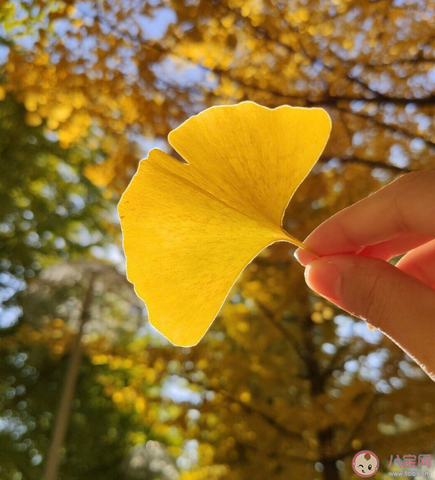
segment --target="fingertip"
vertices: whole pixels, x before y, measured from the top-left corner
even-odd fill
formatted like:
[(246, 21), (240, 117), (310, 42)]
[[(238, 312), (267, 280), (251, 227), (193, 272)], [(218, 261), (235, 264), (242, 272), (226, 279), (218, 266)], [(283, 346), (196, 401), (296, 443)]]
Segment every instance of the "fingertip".
[(301, 265), (305, 267), (306, 266), (311, 262), (317, 259), (319, 257), (317, 257), (312, 253), (307, 250), (300, 248), (298, 248), (294, 253), (294, 255), (296, 259)]
[(339, 304), (340, 300), (341, 282), (341, 273), (339, 267), (332, 261), (329, 259), (323, 258), (312, 261), (308, 264), (305, 271), (305, 279), (308, 286), (315, 291), (324, 297), (330, 300), (335, 304)]
[(397, 268), (420, 281), (434, 288), (435, 284), (435, 240), (427, 243), (412, 250), (400, 259), (396, 265)]

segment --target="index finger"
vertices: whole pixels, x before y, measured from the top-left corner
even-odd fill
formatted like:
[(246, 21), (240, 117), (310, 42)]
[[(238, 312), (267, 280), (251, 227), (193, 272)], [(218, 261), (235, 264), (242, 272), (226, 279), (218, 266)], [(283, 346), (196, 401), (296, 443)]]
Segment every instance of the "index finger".
[[(341, 253), (349, 253), (356, 254), (362, 251), (365, 247), (394, 239), (401, 235), (413, 232), (435, 238), (435, 170), (425, 172), (415, 172), (402, 176), (374, 194), (341, 211), (326, 221), (310, 234), (304, 242), (310, 250), (319, 256), (323, 256)], [(304, 265), (312, 260), (310, 253), (298, 249), (298, 258)]]

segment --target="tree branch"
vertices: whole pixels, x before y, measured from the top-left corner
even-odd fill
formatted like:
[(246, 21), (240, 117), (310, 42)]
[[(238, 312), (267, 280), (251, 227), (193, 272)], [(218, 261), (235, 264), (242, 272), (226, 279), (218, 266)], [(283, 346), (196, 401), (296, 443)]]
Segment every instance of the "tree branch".
[[(354, 164), (358, 164), (370, 167), (371, 168), (378, 168), (392, 171), (392, 172), (401, 174), (408, 173), (415, 171), (406, 167), (400, 167), (383, 162), (380, 160), (373, 160), (363, 159), (358, 157), (352, 156), (350, 157), (344, 156), (337, 159), (340, 163), (347, 164), (345, 163)], [(326, 162), (331, 160), (331, 158), (326, 158), (326, 159), (322, 157), (321, 160)]]
[(257, 301), (257, 305), (264, 315), (269, 322), (281, 333), (283, 337), (291, 346), (295, 351), (300, 358), (302, 357), (300, 352), (301, 348), (296, 339), (279, 321), (276, 321), (275, 317), (272, 311), (265, 306), (261, 302)]
[(351, 444), (357, 434), (371, 413), (373, 405), (380, 395), (379, 392), (375, 391), (368, 403), (360, 419), (354, 426), (350, 434), (343, 444), (342, 455), (346, 456), (355, 450), (351, 447)]
[[(273, 95), (286, 101), (299, 102), (304, 106), (334, 106), (338, 108), (337, 104), (341, 101), (350, 101), (385, 102), (406, 105), (410, 103), (416, 103), (422, 105), (435, 105), (435, 94), (429, 97), (419, 98), (407, 98), (386, 96), (370, 89), (368, 85), (364, 83), (361, 84), (372, 94), (371, 98), (361, 97), (349, 95), (340, 95), (334, 96), (327, 93), (320, 93), (317, 99), (310, 99), (307, 95), (298, 95), (285, 93), (273, 87), (269, 86), (264, 88), (257, 85), (252, 85), (246, 82), (246, 80), (231, 73), (231, 71), (218, 67), (209, 67), (200, 62), (194, 60), (190, 57), (182, 54), (162, 45), (157, 42), (152, 42), (141, 37), (137, 37), (127, 32), (121, 30), (97, 14), (91, 18), (122, 37), (139, 46), (158, 51), (162, 54), (179, 58), (218, 76), (227, 78), (248, 90), (252, 90)], [(311, 56), (307, 52), (305, 53), (312, 62), (322, 63), (329, 71), (335, 68), (327, 66), (322, 61)], [(290, 46), (280, 42), (279, 45), (294, 52)], [(277, 42), (271, 37), (269, 37), (271, 41)], [(351, 81), (356, 81), (355, 78), (350, 78)]]
[(429, 147), (435, 147), (435, 142), (426, 139), (418, 135), (396, 126), (384, 123), (381, 121), (365, 113), (359, 112), (355, 112), (349, 109), (342, 107), (336, 106), (335, 109), (342, 112), (364, 119), (371, 122), (375, 125), (383, 129), (392, 133), (398, 133), (409, 139), (421, 138), (425, 143)]
[(204, 389), (214, 392), (221, 395), (229, 401), (237, 404), (249, 414), (255, 414), (261, 417), (264, 421), (289, 439), (300, 442), (303, 437), (301, 433), (291, 430), (278, 422), (275, 418), (270, 416), (258, 408), (250, 404), (243, 402), (224, 390), (219, 389), (202, 383), (197, 381), (192, 381), (188, 376), (178, 375), (179, 377), (187, 380), (190, 384), (199, 386)]

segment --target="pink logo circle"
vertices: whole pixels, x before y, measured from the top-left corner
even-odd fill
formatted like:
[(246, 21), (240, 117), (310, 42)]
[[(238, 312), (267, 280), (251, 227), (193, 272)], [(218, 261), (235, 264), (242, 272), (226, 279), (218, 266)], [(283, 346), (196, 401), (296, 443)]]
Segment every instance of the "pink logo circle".
[(379, 469), (379, 460), (377, 456), (373, 452), (365, 450), (359, 452), (353, 457), (352, 466), (353, 469), (356, 474), (361, 477), (370, 477), (374, 475)]

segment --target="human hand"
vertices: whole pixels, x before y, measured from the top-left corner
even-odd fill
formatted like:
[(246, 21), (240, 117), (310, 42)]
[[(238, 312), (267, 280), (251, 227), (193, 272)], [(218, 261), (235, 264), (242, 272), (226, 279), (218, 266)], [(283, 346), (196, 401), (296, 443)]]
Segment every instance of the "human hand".
[[(320, 259), (305, 250), (298, 249), (295, 254), (300, 263), (306, 267), (305, 276), (308, 285), (315, 291), (350, 313), (365, 320), (386, 334), (420, 365), (431, 378), (435, 381), (435, 171), (411, 173), (403, 176), (369, 197), (341, 211), (318, 227), (304, 242)], [(406, 253), (395, 267), (388, 262), (391, 257)]]

